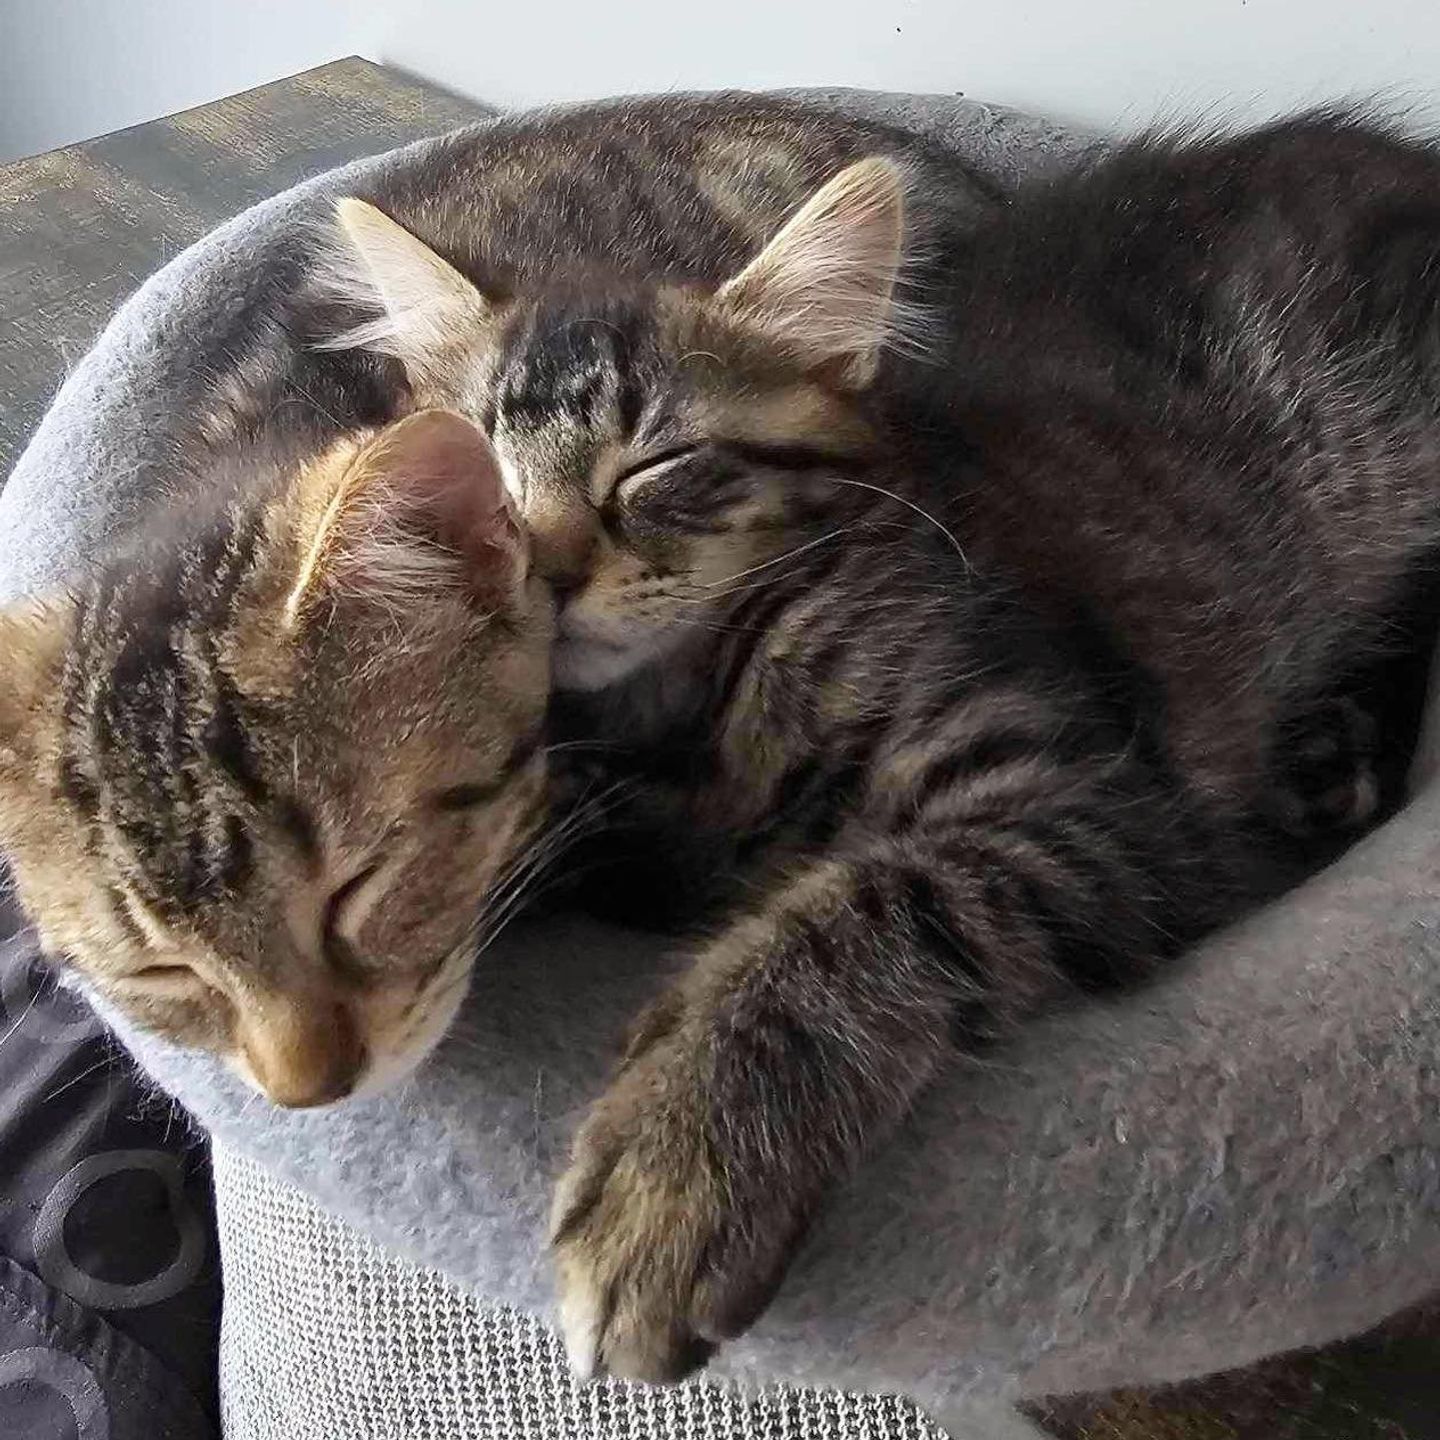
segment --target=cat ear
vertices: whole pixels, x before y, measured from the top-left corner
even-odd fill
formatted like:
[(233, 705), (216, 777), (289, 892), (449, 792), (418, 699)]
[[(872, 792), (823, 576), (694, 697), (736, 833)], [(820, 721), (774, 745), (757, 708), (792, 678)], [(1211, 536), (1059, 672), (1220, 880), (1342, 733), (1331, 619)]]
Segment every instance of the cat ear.
[(420, 411), (388, 427), (347, 460), (324, 462), (302, 478), (301, 561), (282, 611), (286, 628), (295, 628), (317, 595), (366, 597), (401, 613), (456, 594), (496, 614), (516, 607), (529, 570), (528, 540), (505, 489), (498, 457), (483, 431), (457, 413), (433, 409)]
[(720, 289), (717, 297), (724, 309), (771, 335), (808, 366), (827, 371), (849, 388), (862, 388), (873, 380), (883, 348), (893, 339), (897, 319), (894, 291), (903, 253), (905, 205), (903, 173), (893, 161), (874, 156), (850, 166), (822, 187), (783, 227), (748, 266)]
[(429, 247), (372, 204), (347, 196), (337, 201), (336, 212), (342, 247), (324, 277), (328, 293), (355, 308), (379, 312), (377, 317), (323, 343), (326, 349), (367, 348), (399, 358), (413, 382), (422, 390), (444, 380), (457, 354), (489, 343), (497, 323), (499, 311), (469, 280)]

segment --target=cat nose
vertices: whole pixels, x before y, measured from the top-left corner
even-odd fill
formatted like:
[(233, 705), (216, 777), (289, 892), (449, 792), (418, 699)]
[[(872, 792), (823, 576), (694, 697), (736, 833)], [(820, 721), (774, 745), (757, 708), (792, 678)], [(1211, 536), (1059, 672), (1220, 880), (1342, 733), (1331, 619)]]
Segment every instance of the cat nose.
[(247, 1025), (241, 1049), (257, 1087), (276, 1105), (283, 1108), (309, 1108), (333, 1103), (351, 1094), (365, 1069), (368, 1053), (348, 1007), (340, 1004), (307, 1003), (302, 1000), (270, 1006)]
[(347, 1060), (339, 1065), (327, 1066), (316, 1072), (286, 1078), (279, 1088), (272, 1088), (267, 1092), (271, 1102), (282, 1108), (293, 1109), (313, 1108), (335, 1103), (349, 1096), (355, 1089), (364, 1066), (363, 1052), (352, 1061)]
[(579, 588), (589, 576), (599, 532), (598, 518), (588, 506), (568, 506), (563, 510), (527, 517), (532, 536), (532, 552), (538, 572), (562, 598)]

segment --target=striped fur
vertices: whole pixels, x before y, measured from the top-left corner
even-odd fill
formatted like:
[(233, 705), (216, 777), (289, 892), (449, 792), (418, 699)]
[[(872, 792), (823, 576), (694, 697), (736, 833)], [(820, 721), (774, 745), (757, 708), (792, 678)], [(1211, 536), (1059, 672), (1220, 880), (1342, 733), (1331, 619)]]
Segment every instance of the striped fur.
[(44, 609), (0, 616), (6, 667), (29, 678), (0, 717), (7, 741), (0, 770), (0, 823), (24, 901), (52, 953), (66, 955), (109, 1000), (173, 1040), (216, 1050), (278, 1104), (318, 1104), (403, 1074), (440, 1036), (464, 993), (475, 909), (535, 825), (545, 776), (537, 739), (546, 697), (551, 606), (542, 585), (524, 576), (524, 553), (483, 435), (458, 417), (429, 412), (336, 446), (299, 472), (240, 476), (214, 514), (183, 518)]
[[(464, 487), (426, 487), (425, 505), (372, 465), (351, 504), (335, 502), (354, 479), (355, 439), (445, 395), (476, 416), (495, 304), (445, 312), (440, 341), (394, 273), (337, 263), (329, 213), (281, 227), (247, 286), (248, 303), (213, 321), (166, 402), (168, 444), (151, 458), (137, 550), (104, 559), (63, 598), (0, 617), (0, 649), (13, 685), (0, 702), (0, 832), (48, 941), (136, 1018), (172, 1036), (227, 1053), (287, 1103), (315, 1102), (412, 1062), (436, 1039), (469, 971), (468, 933), (483, 895), (492, 920), (506, 913), (514, 867), (551, 852), (549, 839), (528, 848), (545, 758), (536, 742), (552, 609), (539, 583), (517, 573), (525, 543), (513, 530), (454, 504)], [(774, 98), (731, 95), (640, 100), (499, 120), (377, 171), (367, 200), (424, 236), (487, 295), (516, 297), (543, 280), (568, 282), (580, 275), (719, 282), (828, 176), (873, 152), (889, 155), (939, 215), (962, 220), (994, 197), (961, 161), (909, 133)], [(340, 331), (385, 351), (396, 326), (376, 295), (408, 317), (407, 375), (386, 355), (326, 344)]]
[[(761, 1310), (815, 1209), (959, 1050), (972, 1055), (1040, 1005), (1141, 976), (1271, 885), (1290, 773), (1282, 747), (1323, 713), (1342, 673), (1376, 653), (1410, 574), (1440, 542), (1440, 324), (1433, 282), (1440, 245), (1440, 159), (1354, 121), (1321, 117), (1233, 141), (1143, 144), (974, 225), (947, 290), (944, 372), (839, 364), (793, 339), (834, 298), (827, 235), (803, 234), (805, 220), (864, 231), (878, 175), (804, 210), (731, 286), (681, 287), (642, 281), (510, 295), (503, 321), (451, 375), (457, 397), (485, 422), (546, 570), (563, 592), (557, 670), (577, 738), (605, 741), (617, 767), (641, 778), (633, 813), (606, 840), (610, 856), (640, 867), (640, 890), (718, 906), (688, 975), (643, 1018), (612, 1086), (582, 1126), (553, 1213), (566, 1333), (576, 1367), (654, 1379), (682, 1375)], [(898, 258), (870, 250), (872, 298), (884, 299)], [(765, 299), (734, 307), (763, 278)]]
[[(294, 365), (345, 416), (444, 402), (483, 422), (542, 567), (563, 597), (556, 663), (579, 735), (644, 783), (608, 848), (647, 855), (646, 890), (720, 901), (684, 980), (641, 1020), (614, 1083), (582, 1127), (554, 1219), (566, 1328), (577, 1365), (654, 1378), (682, 1373), (761, 1309), (814, 1210), (959, 1050), (972, 1055), (1039, 1004), (1142, 973), (1252, 896), (1268, 853), (1279, 737), (1303, 726), (1339, 671), (1372, 650), (1406, 568), (1434, 547), (1434, 156), (1342, 120), (1299, 123), (1239, 142), (1149, 143), (987, 216), (962, 174), (906, 153), (907, 251), (826, 292), (835, 242), (763, 248), (829, 175), (909, 142), (748, 101), (650, 103), (502, 125), (445, 147), (425, 174), (392, 176), (365, 198), (431, 244), (474, 291), (448, 323), (395, 327), (371, 294), (348, 294), (338, 316), (296, 302), (292, 333), (360, 323), (404, 373), (340, 351)], [(213, 737), (230, 760), (194, 803), (178, 776), (206, 763), (187, 722), (163, 788), (142, 781), (156, 729), (136, 721), (100, 768), (60, 742), (99, 713), (171, 715), (148, 685), (178, 667), (141, 663), (119, 690), (102, 663), (61, 707), (55, 667), (84, 639), (64, 606), (13, 619), (6, 641), (16, 676), (0, 756), (27, 900), (93, 971), (171, 943), (176, 921), (132, 880), (162, 873), (202, 900), (183, 915), (186, 964), (229, 988), (254, 967), (240, 1003), (195, 1002), (191, 979), (146, 979), (155, 1022), (184, 1034), (183, 1007), (261, 1024), (267, 1065), (325, 1055), (289, 1094), (322, 1098), (356, 1062), (375, 955), (417, 994), (413, 955), (452, 963), (426, 926), (457, 928), (526, 817), (540, 692), (533, 627), (412, 584), (398, 610), (342, 586), (328, 605), (305, 606), (306, 665), (262, 623), (232, 627), (212, 672), (233, 682), (242, 745), (222, 720)], [(418, 862), (378, 901), (375, 837), (424, 831), (458, 809), (484, 826), (465, 874)], [(868, 346), (894, 266), (941, 316), (928, 361)], [(292, 377), (238, 369), (204, 432), (213, 444), (277, 420)], [(147, 636), (175, 630), (173, 579), (152, 593), (118, 572), (111, 593)], [(250, 571), (246, 617), (282, 617), (302, 563)], [(289, 835), (288, 846), (238, 842), (230, 807)], [(86, 852), (91, 810), (125, 862)], [(297, 876), (310, 911), (303, 954), (291, 934)], [(343, 861), (312, 890), (303, 858), (311, 850)], [(225, 566), (181, 543), (201, 587)], [(129, 643), (95, 608), (95, 644)], [(440, 325), (442, 354), (404, 345)], [(462, 776), (440, 759), (486, 759)], [(825, 325), (800, 323), (813, 295)]]

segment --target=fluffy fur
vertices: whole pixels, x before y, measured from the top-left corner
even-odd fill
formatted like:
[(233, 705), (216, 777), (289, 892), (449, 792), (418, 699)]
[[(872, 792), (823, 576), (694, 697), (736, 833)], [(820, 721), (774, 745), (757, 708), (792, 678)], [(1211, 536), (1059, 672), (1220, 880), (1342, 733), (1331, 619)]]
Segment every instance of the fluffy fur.
[[(1020, 1374), (1031, 1393), (1178, 1378), (1361, 1329), (1424, 1294), (1439, 1273), (1434, 1073), (1418, 1059), (1434, 1050), (1434, 815), (1419, 805), (1321, 881), (1144, 992), (1030, 1026), (1000, 1058), (944, 1075), (903, 1139), (836, 1196), (807, 1259), (754, 1332), (717, 1358), (732, 1373), (913, 1393), (937, 1413), (973, 1387), (998, 1389)], [(227, 1145), (305, 1190), (364, 1232), (458, 1279), (490, 1302), (543, 1310), (551, 1290), (539, 1239), (550, 1180), (576, 1111), (600, 1085), (611, 1037), (668, 973), (657, 940), (576, 923), (559, 934), (528, 932), (484, 966), (458, 1036), (403, 1094), (313, 1115), (269, 1111), (197, 1054), (176, 1050), (117, 1016), (128, 1043)], [(249, 213), (174, 262), (125, 309), (72, 379), (0, 499), (5, 593), (44, 589), (83, 566), (119, 525), (149, 507), (190, 439), (207, 369), (234, 353), (247, 373), (308, 365), (274, 325), (295, 266), (296, 224), (313, 211), (316, 194), (379, 187), (388, 173), (425, 171), (436, 150), (426, 147), (311, 184)], [(844, 95), (836, 103), (914, 121), (1008, 180), (1075, 144), (1051, 130), (966, 102)], [(237, 1304), (271, 1305), (276, 1269), (232, 1275)], [(412, 1395), (425, 1414), (443, 1409), (432, 1382), (412, 1374)], [(646, 1405), (607, 1387), (594, 1393), (610, 1414)], [(238, 1186), (229, 1167), (218, 1175), (223, 1209), (230, 1214)], [(326, 1284), (340, 1279), (316, 1253), (301, 1261)], [(485, 1321), (505, 1338), (522, 1335), (504, 1315)], [(303, 390), (336, 409), (307, 368)], [(297, 390), (281, 415), (311, 415)]]
[[(152, 1030), (226, 1054), (278, 1103), (318, 1103), (405, 1071), (432, 1045), (462, 994), (477, 907), (488, 895), (494, 920), (506, 913), (510, 866), (525, 867), (545, 767), (539, 745), (550, 615), (486, 439), (455, 415), (412, 414), (426, 392), (422, 351), (438, 377), (472, 357), (499, 307), (375, 208), (353, 199), (341, 207), (353, 241), (348, 264), (311, 216), (273, 250), (268, 305), (255, 304), (218, 344), (202, 397), (171, 393), (182, 435), (148, 474), (150, 504), (126, 528), (135, 545), (76, 572), (69, 592), (10, 617), (0, 643), (15, 674), (36, 676), (0, 721), (16, 762), (0, 781), (0, 825), (25, 897), (52, 944)], [(582, 271), (613, 272), (622, 239), (634, 273), (712, 274), (841, 158), (877, 145), (910, 158), (936, 195), (937, 212), (970, 213), (985, 193), (961, 165), (911, 136), (761, 97), (628, 105), (453, 137), (431, 148), (418, 169), (381, 171), (376, 191), (462, 245), (483, 245), (487, 283), (504, 289)], [(580, 178), (577, 157), (596, 151), (630, 176), (627, 195)], [(324, 348), (336, 329), (377, 353)], [(384, 352), (410, 357), (408, 384)]]
[[(907, 1114), (958, 1044), (971, 1052), (1057, 997), (1138, 975), (1259, 892), (1279, 771), (1277, 742), (1373, 644), (1413, 560), (1435, 542), (1423, 427), (1410, 423), (1406, 340), (1372, 324), (1355, 332), (1395, 354), (1360, 407), (1346, 329), (1327, 330), (1334, 304), (1275, 290), (1273, 270), (1309, 242), (1294, 219), (1252, 235), (1246, 194), (1268, 203), (1286, 174), (1386, 158), (1398, 172), (1419, 154), (1339, 122), (1264, 136), (1247, 164), (1222, 147), (1144, 148), (993, 220), (968, 212), (961, 227), (918, 226), (958, 267), (942, 273), (953, 368), (937, 371), (889, 349), (894, 282), (906, 258), (908, 173), (873, 157), (841, 169), (729, 278), (611, 270), (536, 251), (534, 276), (488, 293), (372, 208), (346, 207), (346, 227), (387, 322), (360, 332), (402, 363), (411, 401), (451, 400), (483, 420), (496, 452), (460, 459), (505, 480), (535, 535), (538, 563), (563, 592), (559, 677), (598, 694), (580, 734), (632, 745), (641, 801), (623, 828), (673, 864), (679, 896), (696, 876), (747, 882), (688, 976), (645, 1015), (614, 1084), (583, 1126), (554, 1210), (566, 1326), (577, 1366), (655, 1379), (684, 1373), (763, 1309), (824, 1193)], [(226, 855), (194, 867), (210, 821), (177, 804), (178, 832), (147, 848), (127, 831), (121, 909), (166, 961), (171, 1016), (151, 999), (152, 1024), (236, 1055), (274, 1099), (311, 1104), (351, 1088), (373, 1058), (379, 1074), (441, 1007), (419, 988), (455, 965), (476, 898), (518, 844), (517, 824), (486, 824), (482, 851), (408, 850), (405, 909), (368, 895), (423, 768), (382, 748), (348, 808), (362, 812), (337, 848), (356, 862), (322, 906), (319, 961), (284, 966), (344, 982), (345, 999), (254, 982), (276, 940), (242, 894), (254, 841), (222, 815)], [(381, 435), (308, 510), (288, 585), (269, 584), (285, 633), (304, 628), (314, 575), (337, 575), (332, 594), (407, 630), (406, 644), (349, 673), (354, 693), (442, 641), (433, 607), (469, 605), (473, 580), (514, 549), (514, 531), (454, 507), (465, 488), (436, 456), (390, 483), (391, 439)], [(1164, 289), (1120, 391), (1115, 328), (1092, 312), (1126, 290), (1095, 264), (1131, 240), (1136, 212), (1154, 215)], [(1206, 237), (1235, 253), (1205, 281), (1198, 343), (1184, 332), (1192, 306), (1166, 182), (1210, 196), (1216, 168), (1244, 179)], [(440, 548), (416, 567), (416, 546), (370, 524), (359, 544), (330, 538), (342, 516), (395, 516), (394, 495), (416, 495)], [(1225, 440), (1267, 401), (1283, 434), (1265, 486), (1225, 459)], [(203, 672), (271, 704), (285, 689), (261, 624), (242, 664)], [(1331, 422), (1359, 413), (1393, 462), (1382, 477), (1336, 443)], [(21, 878), (62, 945), (87, 956), (24, 847)], [(487, 779), (443, 786), (435, 810), (500, 809), (505, 786)], [(183, 746), (130, 810), (130, 831), (194, 770)], [(1338, 266), (1340, 296), (1374, 292), (1374, 278), (1346, 248), (1307, 267)], [(1318, 423), (1273, 395), (1291, 365), (1317, 395)], [(403, 688), (443, 714), (448, 670)], [(107, 634), (156, 628), (127, 593)], [(464, 562), (461, 585), (415, 586), (448, 553)], [(386, 995), (363, 1023), (347, 991), (369, 984)], [(268, 716), (265, 742), (323, 727)], [(1295, 341), (1256, 313), (1283, 296)], [(386, 925), (426, 955), (417, 981)], [(430, 758), (451, 762), (474, 738), (448, 736)], [(459, 925), (444, 946), (417, 930)], [(213, 606), (181, 610), (212, 629)], [(343, 743), (318, 770), (345, 770)], [(1204, 393), (1194, 415), (1181, 374)], [(467, 652), (487, 639), (455, 625)], [(356, 936), (331, 923), (354, 908)]]
[(112, 1003), (154, 1032), (222, 1055), (278, 1105), (320, 1104), (397, 1078), (428, 1052), (457, 1011), (472, 964), (475, 910), (536, 825), (545, 776), (538, 736), (548, 692), (549, 596), (526, 572), (525, 552), (485, 438), (461, 417), (431, 410), (333, 447), (294, 474), (244, 467), (212, 475), (221, 494), (208, 513), (178, 517), (38, 609), (28, 603), (0, 616), (0, 643), (13, 684), (1, 714), (0, 824), (21, 896), (51, 952), (63, 955)]
[(824, 186), (733, 279), (716, 288), (628, 283), (522, 293), (446, 381), (429, 356), (402, 357), (416, 381), (464, 398), (491, 433), (548, 573), (564, 589), (558, 678), (587, 692), (577, 733), (630, 751), (647, 895), (662, 864), (677, 895), (720, 882), (723, 917), (684, 978), (640, 1020), (612, 1086), (583, 1124), (553, 1213), (566, 1333), (577, 1368), (654, 1379), (684, 1374), (761, 1312), (822, 1199), (907, 1113), (957, 1048), (970, 1054), (1065, 994), (1133, 980), (1267, 891), (1291, 772), (1288, 743), (1327, 709), (1341, 678), (1375, 653), (1416, 569), (1440, 542), (1434, 256), (1440, 245), (1440, 160), (1347, 117), (1316, 117), (1230, 141), (1144, 142), (951, 235), (946, 371), (880, 367), (891, 287), (902, 260), (904, 185), (894, 165), (861, 161)]

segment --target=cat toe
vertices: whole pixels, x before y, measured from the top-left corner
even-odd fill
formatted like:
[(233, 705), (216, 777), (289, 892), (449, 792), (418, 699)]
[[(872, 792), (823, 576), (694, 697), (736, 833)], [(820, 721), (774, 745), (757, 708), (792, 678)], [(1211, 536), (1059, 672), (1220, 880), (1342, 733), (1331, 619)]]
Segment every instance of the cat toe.
[(682, 1052), (660, 1041), (635, 1053), (610, 1090), (596, 1105), (577, 1136), (570, 1169), (560, 1182), (552, 1215), (552, 1247), (559, 1279), (561, 1324), (572, 1367), (582, 1378), (604, 1373), (627, 1379), (662, 1382), (679, 1380), (706, 1362), (715, 1345), (697, 1332), (692, 1320), (695, 1289), (711, 1244), (722, 1223), (721, 1193), (705, 1141), (701, 1112), (704, 1097)]
[(606, 1374), (624, 1379), (660, 1383), (678, 1381), (706, 1362), (716, 1346), (695, 1331), (691, 1321), (694, 1275), (702, 1259), (703, 1243), (694, 1210), (682, 1189), (627, 1174), (613, 1173), (588, 1211), (572, 1213), (558, 1229), (554, 1247), (560, 1287), (560, 1321), (571, 1368), (583, 1380)]
[(1297, 838), (1308, 838), (1345, 833), (1363, 827), (1375, 818), (1381, 807), (1381, 788), (1374, 760), (1379, 742), (1375, 719), (1351, 699), (1342, 698), (1322, 707), (1309, 717), (1300, 733), (1289, 738), (1283, 761), (1283, 777), (1273, 797), (1274, 812), (1282, 827)]

